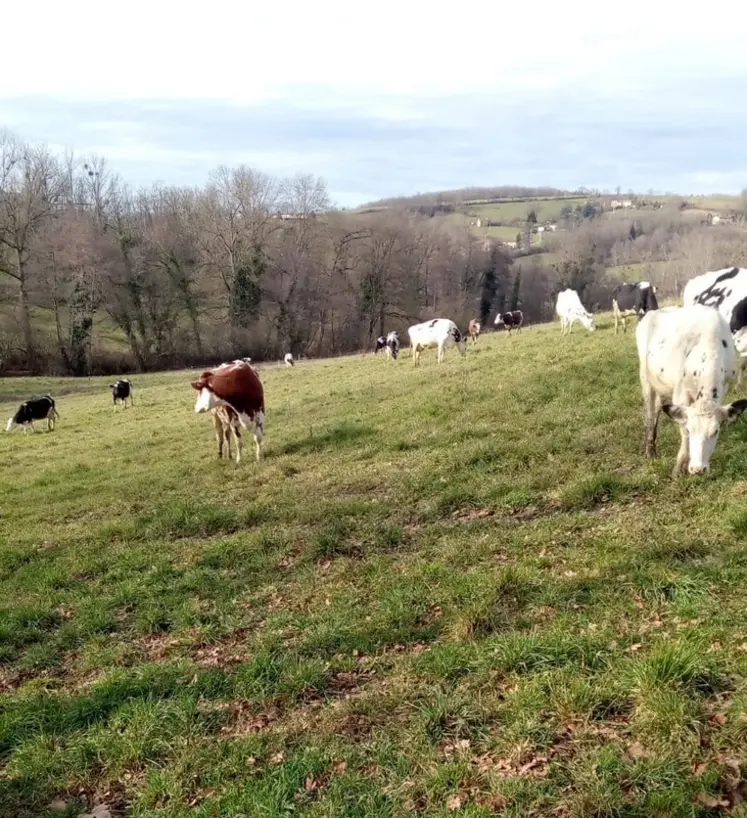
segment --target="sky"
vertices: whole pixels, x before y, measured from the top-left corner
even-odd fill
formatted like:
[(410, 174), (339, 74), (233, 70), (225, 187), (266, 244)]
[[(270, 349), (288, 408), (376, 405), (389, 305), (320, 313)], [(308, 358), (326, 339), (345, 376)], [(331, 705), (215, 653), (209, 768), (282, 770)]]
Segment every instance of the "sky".
[(334, 203), (350, 207), (384, 197), (465, 187), (516, 184), (683, 193), (738, 192), (747, 185), (747, 16), (733, 0), (693, 5), (692, 13), (667, 0), (522, 4), (476, 1), (439, 5), (431, 0), (381, 0), (368, 4), (323, 0), (262, 3), (215, 0), (192, 7), (172, 0), (136, 0), (110, 7), (91, 0), (37, 0), (30, 16), (4, 37), (0, 78), (0, 125), (27, 140), (45, 142), (51, 149), (103, 155), (111, 168), (133, 185), (205, 183), (216, 166), (245, 164), (279, 177), (308, 172), (325, 178)]

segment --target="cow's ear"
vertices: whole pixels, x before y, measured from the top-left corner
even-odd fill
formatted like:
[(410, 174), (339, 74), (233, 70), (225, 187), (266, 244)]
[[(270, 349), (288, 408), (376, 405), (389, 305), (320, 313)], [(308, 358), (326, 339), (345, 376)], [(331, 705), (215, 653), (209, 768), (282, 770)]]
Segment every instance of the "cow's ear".
[(201, 381), (193, 381), (195, 382), (191, 382), (191, 386), (196, 390), (200, 392), (203, 387), (203, 385)]
[(686, 420), (686, 413), (681, 406), (673, 404), (664, 404), (661, 409), (673, 420), (678, 423), (684, 423)]
[(722, 421), (729, 423), (736, 421), (747, 408), (747, 399), (739, 399), (734, 401), (726, 406), (721, 407)]

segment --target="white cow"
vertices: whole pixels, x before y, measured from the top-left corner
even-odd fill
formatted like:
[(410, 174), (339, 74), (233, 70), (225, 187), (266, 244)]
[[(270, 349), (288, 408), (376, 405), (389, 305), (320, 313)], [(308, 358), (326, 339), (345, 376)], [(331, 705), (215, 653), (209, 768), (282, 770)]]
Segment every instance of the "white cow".
[(561, 320), (562, 335), (570, 334), (574, 321), (580, 321), (584, 327), (591, 332), (595, 331), (594, 319), (592, 314), (584, 308), (576, 291), (569, 288), (558, 293), (556, 304), (556, 312)]
[(437, 360), (440, 364), (444, 359), (445, 349), (453, 346), (457, 347), (462, 356), (466, 356), (466, 337), (460, 331), (455, 323), (449, 319), (437, 318), (411, 326), (408, 330), (413, 359), (415, 366), (419, 363), (420, 352), (424, 349), (438, 347)]
[(286, 366), (294, 366), (294, 360), (293, 355), (289, 352), (287, 353), (286, 353), (284, 357), (284, 361)]
[(730, 423), (737, 419), (747, 407), (747, 400), (737, 400), (727, 405), (720, 403), (737, 371), (737, 356), (729, 326), (717, 310), (699, 305), (684, 307), (667, 307), (646, 313), (636, 328), (636, 340), (639, 358), (639, 372), (644, 404), (644, 422), (646, 457), (656, 456), (656, 434), (659, 415), (662, 410), (680, 425), (681, 444), (673, 474), (677, 476), (686, 470), (691, 474), (703, 474), (707, 471), (723, 422)]

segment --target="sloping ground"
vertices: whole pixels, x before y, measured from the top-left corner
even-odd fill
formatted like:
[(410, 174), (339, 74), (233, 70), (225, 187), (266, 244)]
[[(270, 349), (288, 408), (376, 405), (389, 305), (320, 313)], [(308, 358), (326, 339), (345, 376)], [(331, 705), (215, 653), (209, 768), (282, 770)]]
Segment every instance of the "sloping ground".
[[(640, 455), (641, 419), (633, 332), (614, 338), (607, 315), (598, 331), (561, 338), (558, 325), (483, 336), (463, 361), (452, 351), (438, 368), (433, 351), (415, 371), (406, 350), (397, 362), (370, 355), (264, 369), (268, 408), (265, 462), (235, 464), (218, 461), (209, 418), (194, 415), (189, 372), (135, 378), (135, 408), (113, 412), (105, 380), (70, 383), (58, 400), (61, 419), (54, 433), (0, 435), (0, 815), (40, 816), (51, 803), (74, 816), (101, 800), (116, 814), (139, 816), (526, 816), (705, 816), (732, 809), (743, 798), (742, 761), (747, 733), (747, 482), (747, 425), (738, 423), (721, 436), (710, 479), (669, 479), (678, 437), (671, 421), (663, 420), (660, 461), (648, 466)], [(47, 382), (24, 382), (25, 391), (47, 391)], [(0, 407), (6, 418), (21, 390), (12, 383), (14, 399)]]

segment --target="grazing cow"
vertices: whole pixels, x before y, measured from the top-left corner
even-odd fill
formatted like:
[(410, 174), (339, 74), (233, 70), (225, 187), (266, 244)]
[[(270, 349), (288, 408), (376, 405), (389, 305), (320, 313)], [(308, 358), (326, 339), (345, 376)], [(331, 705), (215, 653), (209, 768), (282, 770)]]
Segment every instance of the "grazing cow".
[[(719, 311), (729, 325), (738, 354), (743, 358), (747, 357), (747, 268), (730, 267), (714, 271), (708, 271), (690, 280), (686, 285), (683, 292), (683, 300), (684, 306), (695, 304), (714, 307)], [(740, 367), (740, 381), (742, 367)]]
[(47, 418), (48, 431), (53, 431), (55, 427), (55, 419), (59, 417), (54, 399), (49, 395), (45, 396), (31, 399), (22, 403), (16, 413), (9, 418), (6, 428), (6, 432), (10, 432), (16, 426), (23, 426), (25, 436), (29, 426), (35, 433), (33, 422)]
[(258, 375), (252, 366), (243, 362), (234, 363), (203, 372), (199, 379), (190, 385), (199, 392), (195, 406), (195, 413), (208, 412), (219, 406), (226, 405), (236, 412), (241, 427), (248, 428), (250, 423), (254, 422), (254, 438), (256, 446), (256, 459), (260, 461), (265, 412), (263, 387)]
[(468, 327), (468, 333), (473, 342), (476, 343), (480, 333), (481, 329), (481, 324), (478, 320), (474, 318), (470, 320)]
[(615, 321), (615, 333), (618, 334), (618, 320), (622, 321), (623, 330), (625, 334), (627, 327), (627, 316), (636, 315), (640, 318), (649, 311), (658, 309), (658, 303), (656, 297), (656, 289), (647, 281), (632, 283), (623, 283), (614, 289), (612, 303)]
[(639, 359), (639, 373), (644, 405), (645, 448), (647, 458), (656, 456), (656, 434), (659, 415), (662, 410), (680, 426), (681, 443), (673, 473), (675, 477), (686, 470), (693, 475), (706, 473), (723, 423), (735, 421), (747, 407), (747, 400), (737, 400), (727, 405), (720, 403), (737, 371), (737, 356), (729, 326), (718, 311), (701, 305), (686, 307), (668, 307), (649, 312), (640, 321), (636, 329), (636, 337)]
[(419, 364), (420, 352), (425, 349), (437, 346), (437, 362), (440, 363), (444, 360), (446, 348), (456, 346), (463, 358), (466, 354), (466, 338), (460, 331), (455, 323), (449, 319), (437, 318), (411, 326), (408, 330), (413, 359), (415, 365)]
[(284, 357), (284, 361), (286, 366), (294, 366), (294, 360), (293, 355), (289, 352), (290, 353), (286, 353)]
[(235, 441), (236, 463), (241, 462), (242, 446), (241, 426), (238, 415), (228, 404), (220, 404), (211, 410), (212, 412), (216, 437), (218, 444), (218, 457), (222, 460), (224, 441), (227, 448), (227, 458), (231, 460), (231, 436)]
[(520, 331), (524, 321), (523, 312), (519, 310), (514, 310), (504, 313), (498, 313), (495, 319), (494, 324), (497, 326), (505, 326), (510, 336), (512, 328)]
[(594, 319), (592, 314), (585, 309), (582, 304), (576, 291), (569, 288), (558, 293), (556, 304), (556, 312), (559, 316), (561, 320), (562, 335), (570, 334), (574, 322), (578, 321), (591, 332), (595, 331)]
[(387, 359), (393, 358), (396, 359), (400, 350), (399, 334), (395, 331), (391, 331), (385, 336), (380, 336), (377, 338), (374, 353), (376, 354), (379, 350), (384, 349), (386, 354)]
[(132, 382), (127, 379), (121, 379), (110, 385), (112, 391), (114, 407), (120, 399), (125, 409), (127, 406), (127, 399), (130, 398), (130, 402), (134, 407), (133, 390)]

